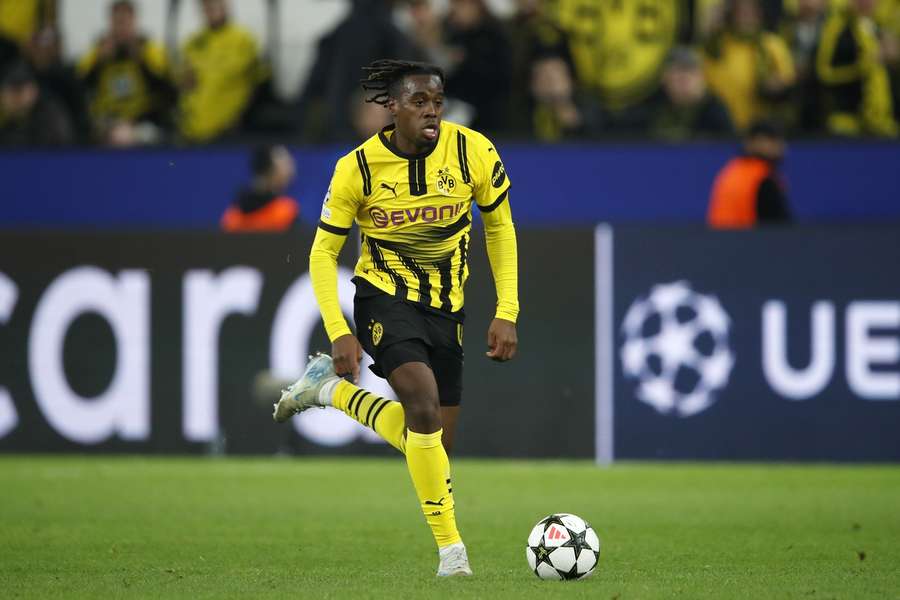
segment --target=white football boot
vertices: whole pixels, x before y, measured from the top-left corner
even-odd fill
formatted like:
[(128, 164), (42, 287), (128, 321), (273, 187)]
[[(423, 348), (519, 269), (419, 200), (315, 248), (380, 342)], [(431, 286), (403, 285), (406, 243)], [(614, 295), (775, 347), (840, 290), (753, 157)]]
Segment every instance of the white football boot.
[(280, 423), (286, 421), (296, 414), (313, 407), (324, 408), (331, 405), (329, 399), (321, 400), (319, 393), (324, 384), (338, 380), (333, 365), (332, 358), (326, 354), (318, 354), (310, 358), (307, 367), (301, 378), (282, 392), (280, 399), (274, 406), (273, 420)]
[(440, 560), (437, 572), (438, 577), (461, 576), (469, 576), (473, 574), (468, 561), (466, 549), (463, 543), (459, 542), (443, 548), (439, 549), (439, 556)]

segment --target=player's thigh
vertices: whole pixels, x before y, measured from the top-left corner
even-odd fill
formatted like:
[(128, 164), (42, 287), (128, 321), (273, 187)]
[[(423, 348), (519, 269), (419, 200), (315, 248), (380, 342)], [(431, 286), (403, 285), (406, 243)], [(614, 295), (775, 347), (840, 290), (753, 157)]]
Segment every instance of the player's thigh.
[(462, 347), (463, 325), (453, 320), (431, 314), (427, 316), (429, 337), (431, 341), (429, 348), (429, 355), (430, 363), (436, 379), (441, 407), (455, 407), (460, 405), (462, 396), (464, 355)]
[[(374, 363), (370, 368), (378, 376), (387, 379), (392, 370), (404, 362), (428, 362), (427, 346), (429, 342), (427, 325), (422, 314), (411, 305), (386, 294), (373, 295), (375, 296), (361, 297), (357, 296), (354, 301), (354, 319), (357, 330), (357, 337), (366, 353), (373, 359)], [(420, 344), (410, 343), (416, 339)]]

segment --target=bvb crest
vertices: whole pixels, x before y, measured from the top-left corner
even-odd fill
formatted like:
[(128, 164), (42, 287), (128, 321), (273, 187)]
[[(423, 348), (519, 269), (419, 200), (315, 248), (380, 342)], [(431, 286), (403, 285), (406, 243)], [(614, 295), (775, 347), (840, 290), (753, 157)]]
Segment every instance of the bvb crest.
[(437, 188), (440, 193), (447, 196), (451, 195), (457, 185), (455, 178), (451, 175), (449, 167), (438, 170)]

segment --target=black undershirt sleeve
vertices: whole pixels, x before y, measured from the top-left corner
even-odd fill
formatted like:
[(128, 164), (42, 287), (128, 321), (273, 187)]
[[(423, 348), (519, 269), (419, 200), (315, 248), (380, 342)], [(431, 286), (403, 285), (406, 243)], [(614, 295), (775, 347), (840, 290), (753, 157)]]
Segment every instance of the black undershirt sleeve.
[(792, 221), (792, 217), (785, 193), (772, 177), (767, 177), (760, 185), (757, 194), (757, 220), (759, 224), (772, 223), (786, 223)]

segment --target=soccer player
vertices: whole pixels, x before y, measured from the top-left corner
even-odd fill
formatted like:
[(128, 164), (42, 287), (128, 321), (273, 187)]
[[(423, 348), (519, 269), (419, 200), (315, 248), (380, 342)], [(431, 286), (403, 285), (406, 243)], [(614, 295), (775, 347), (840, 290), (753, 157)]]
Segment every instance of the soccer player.
[[(480, 210), (485, 227), (486, 244), (498, 297), (496, 315), (487, 333), (488, 358), (501, 362), (512, 359), (517, 350), (517, 245), (509, 204), (509, 180), (494, 144), (476, 131), (442, 120), (445, 76), (439, 68), (420, 63), (380, 60), (365, 68), (364, 90), (373, 94), (365, 100), (387, 107), (394, 122), (337, 162), (309, 259), (312, 282), (331, 344), (333, 359), (323, 354), (312, 359), (302, 378), (286, 390), (275, 407), (274, 419), (280, 422), (312, 406), (333, 407), (374, 430), (404, 455), (422, 509), (439, 549), (438, 576), (471, 575), (466, 550), (456, 526), (448, 453), (453, 441), (462, 390), (463, 287), (468, 275), (467, 261), (473, 199)], [(359, 225), (362, 242), (361, 255), (355, 269), (354, 336), (344, 319), (338, 301), (337, 258), (354, 221)], [(399, 401), (380, 398), (357, 386), (363, 348), (374, 360), (372, 370), (389, 382)]]

